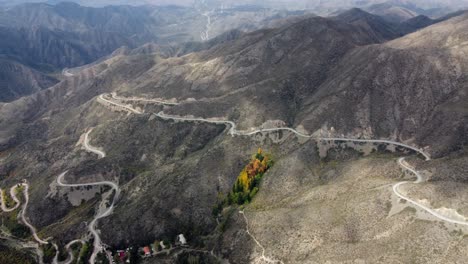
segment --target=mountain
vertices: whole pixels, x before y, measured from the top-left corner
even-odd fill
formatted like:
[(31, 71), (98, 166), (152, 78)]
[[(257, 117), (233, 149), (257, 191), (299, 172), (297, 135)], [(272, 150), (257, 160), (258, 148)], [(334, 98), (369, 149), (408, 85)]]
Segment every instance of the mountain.
[(437, 22), (428, 17), (423, 15), (419, 15), (419, 16), (414, 17), (407, 20), (401, 23), (399, 27), (401, 32), (405, 34), (413, 32), (417, 30), (418, 29), (424, 28), (433, 24)]
[[(129, 239), (143, 243), (156, 236), (170, 235), (182, 229), (195, 230), (205, 233), (216, 224), (211, 216), (211, 208), (216, 196), (216, 187), (227, 191), (250, 149), (247, 139), (239, 141), (222, 136), (223, 127), (210, 125), (194, 126), (188, 123), (174, 126), (169, 121), (157, 120), (148, 127), (147, 117), (122, 118), (121, 114), (106, 111), (92, 98), (105, 92), (144, 94), (155, 97), (202, 100), (197, 104), (188, 102), (167, 112), (209, 117), (215, 106), (218, 115), (238, 116), (235, 120), (241, 127), (256, 126), (269, 119), (281, 119), (293, 124), (302, 100), (314, 93), (314, 89), (327, 78), (329, 72), (352, 48), (378, 42), (374, 32), (365, 31), (354, 25), (331, 19), (313, 17), (281, 28), (256, 31), (215, 46), (208, 50), (179, 57), (161, 58), (158, 54), (136, 53), (129, 55), (118, 55), (82, 71), (47, 90), (5, 105), (1, 109), (2, 122), (1, 141), (2, 149), (16, 149), (15, 153), (28, 156), (27, 160), (47, 155), (47, 160), (27, 165), (16, 159), (16, 154), (8, 158), (8, 171), (15, 171), (23, 166), (29, 167), (24, 172), (34, 167), (44, 178), (28, 178), (32, 184), (51, 181), (66, 164), (76, 164), (70, 177), (92, 173), (96, 179), (102, 177), (121, 177), (120, 183), (125, 189), (115, 218), (106, 220), (111, 222), (102, 225), (121, 230), (117, 233), (103, 231), (105, 237), (111, 236), (115, 247)], [(31, 195), (38, 201), (28, 209), (35, 225), (65, 240), (72, 237), (75, 233), (59, 234), (61, 228), (49, 229), (48, 226), (71, 213), (73, 209), (61, 195), (45, 199), (47, 189), (38, 188)], [(112, 148), (120, 146), (109, 159), (93, 162), (90, 155), (84, 158), (95, 164), (89, 167), (82, 164), (72, 155), (75, 144), (85, 127), (99, 125), (104, 120), (115, 120), (95, 131), (101, 135), (96, 139)], [(153, 188), (142, 188), (141, 194), (132, 198), (128, 195), (146, 179)], [(36, 141), (39, 145), (25, 152), (19, 149), (24, 140)], [(217, 173), (224, 175), (220, 182), (213, 176), (210, 168), (221, 165)], [(142, 227), (135, 215), (142, 219), (157, 221), (158, 225), (146, 224)], [(136, 141), (147, 146), (141, 149), (131, 147)], [(243, 108), (256, 105), (255, 115)], [(47, 153), (40, 142), (49, 142)], [(221, 155), (225, 158), (214, 163), (210, 161)], [(172, 195), (178, 191), (186, 194), (176, 198)], [(133, 171), (132, 166), (141, 167), (144, 171)], [(100, 172), (93, 172), (88, 168), (101, 168)], [(174, 142), (168, 134), (178, 135)], [(53, 207), (56, 214), (45, 213)], [(143, 154), (147, 157), (143, 163), (139, 161)], [(143, 201), (147, 206), (133, 206)], [(115, 132), (107, 133), (112, 125)], [(150, 196), (157, 200), (144, 200)], [(140, 228), (147, 234), (142, 237)], [(49, 141), (58, 136), (57, 141)], [(65, 164), (62, 159), (70, 159)], [(245, 149), (240, 152), (233, 149)]]
[(413, 18), (407, 20), (398, 25), (398, 29), (401, 34), (405, 35), (434, 24), (442, 22), (454, 17), (456, 17), (464, 14), (467, 11), (456, 11), (458, 12), (451, 13), (437, 19), (432, 19), (424, 15), (420, 15)]
[(371, 13), (374, 14), (378, 15), (382, 17), (386, 20), (393, 23), (400, 23), (412, 18), (416, 17), (418, 14), (416, 12), (401, 6), (391, 5), (393, 4), (387, 3), (383, 3), (381, 4), (373, 5), (367, 8), (366, 10)]
[[(70, 2), (65, 2), (52, 5), (43, 3), (30, 3), (16, 6), (0, 11), (0, 36), (4, 40), (0, 44), (0, 54), (17, 63), (44, 73), (61, 72), (63, 68), (68, 68), (86, 65), (92, 63), (112, 54), (116, 50), (122, 47), (133, 49), (145, 44), (150, 43), (165, 50), (167, 54), (184, 53), (201, 49), (221, 40), (222, 34), (237, 28), (243, 31), (252, 31), (261, 27), (272, 26), (276, 24), (287, 24), (290, 19), (308, 14), (305, 12), (292, 12), (250, 7), (213, 11), (205, 14), (204, 11), (189, 7), (167, 6), (110, 6), (99, 8), (84, 7)], [(199, 43), (202, 39), (211, 41), (205, 44)], [(6, 71), (0, 74), (9, 75)], [(23, 79), (30, 79), (27, 75)]]
[(371, 32), (374, 32), (376, 38), (382, 42), (401, 36), (396, 26), (390, 22), (388, 22), (381, 17), (366, 12), (358, 8), (354, 8), (342, 13), (337, 16), (337, 19), (360, 27)]
[(28, 67), (7, 59), (2, 58), (0, 61), (0, 102), (8, 102), (13, 101), (22, 96), (28, 95), (42, 90), (52, 86), (58, 82), (58, 80), (44, 74)]
[(108, 54), (123, 45), (133, 46), (135, 44), (125, 38), (115, 34), (109, 34), (97, 31), (89, 31), (81, 33), (70, 33), (62, 31), (52, 31), (46, 28), (38, 27), (16, 29), (10, 28), (0, 27), (0, 35), (4, 40), (0, 45), (0, 53), (16, 59), (20, 62), (40, 70), (49, 70), (60, 69), (66, 67), (77, 66), (89, 63), (99, 58)]
[[(191, 47), (176, 48), (150, 44), (134, 49), (123, 49), (90, 65), (71, 70), (68, 77), (49, 88), (0, 106), (0, 173), (2, 186), (12, 186), (24, 179), (30, 184), (30, 202), (27, 213), (31, 223), (38, 228), (40, 237), (48, 237), (61, 248), (78, 237), (89, 241), (89, 223), (99, 215), (99, 207), (106, 209), (106, 197), (118, 197), (109, 216), (96, 220), (101, 238), (113, 250), (140, 247), (161, 241), (173, 242), (178, 235), (185, 234), (190, 244), (185, 248), (174, 248), (172, 253), (142, 260), (146, 263), (172, 263), (185, 261), (247, 263), (268, 259), (299, 263), (312, 259), (318, 262), (422, 263), (453, 262), (466, 251), (462, 232), (450, 232), (440, 219), (394, 193), (398, 186), (416, 201), (454, 214), (466, 215), (466, 171), (468, 133), (466, 35), (468, 16), (463, 14), (398, 38), (389, 23), (377, 16), (355, 9), (337, 17), (327, 18), (313, 16), (279, 26), (248, 32), (232, 31), (201, 47), (193, 43), (197, 52), (187, 52)], [(229, 206), (213, 217), (214, 208), (234, 187), (238, 176), (253, 156), (261, 155), (258, 147), (271, 154), (273, 165), (266, 173), (253, 200), (241, 207)], [(288, 130), (268, 132), (272, 127), (289, 127), (313, 137), (388, 140), (402, 142), (430, 155), (431, 160), (421, 161), (409, 151), (383, 143), (346, 142), (300, 137)], [(400, 165), (403, 154), (411, 166), (429, 180), (419, 184), (409, 184), (415, 173), (402, 173)], [(118, 183), (119, 192), (86, 184), (107, 181)], [(82, 183), (82, 187), (59, 187), (58, 176), (65, 172), (67, 184)], [(89, 145), (107, 153), (100, 159)], [(162, 118), (160, 111), (177, 117)], [(153, 103), (161, 100), (169, 102), (164, 105)]]
[(281, 12), (263, 9), (235, 9), (219, 11), (210, 15), (212, 22), (209, 29), (206, 28), (207, 18), (193, 8), (171, 6), (157, 7), (142, 6), (138, 7), (128, 6), (111, 6), (100, 8), (85, 7), (72, 3), (61, 3), (54, 5), (40, 3), (19, 5), (4, 11), (4, 15), (0, 21), (0, 33), (7, 41), (0, 43), (0, 53), (19, 58), (22, 63), (33, 66), (44, 64), (59, 68), (78, 66), (90, 63), (106, 55), (123, 46), (135, 48), (148, 42), (154, 42), (160, 45), (177, 44), (200, 40), (205, 33), (208, 39), (237, 28), (247, 31), (251, 31), (277, 20), (305, 14), (304, 12)]

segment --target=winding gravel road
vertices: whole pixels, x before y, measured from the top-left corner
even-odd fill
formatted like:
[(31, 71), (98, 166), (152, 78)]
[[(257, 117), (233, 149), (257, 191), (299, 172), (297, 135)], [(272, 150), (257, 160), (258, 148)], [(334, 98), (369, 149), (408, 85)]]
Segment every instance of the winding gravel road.
[(22, 186), (24, 186), (24, 184), (18, 184), (16, 185), (11, 187), (10, 190), (10, 195), (13, 200), (15, 203), (14, 207), (8, 208), (5, 203), (6, 200), (4, 190), (0, 189), (1, 199), (1, 208), (3, 212), (11, 212), (15, 210), (20, 206), (20, 202), (16, 195), (16, 191), (17, 187)]
[(165, 120), (191, 121), (195, 121), (211, 123), (218, 124), (222, 124), (230, 126), (229, 133), (230, 135), (245, 136), (249, 136), (254, 135), (258, 133), (275, 132), (282, 131), (288, 131), (293, 133), (300, 137), (309, 138), (322, 141), (336, 141), (351, 142), (374, 143), (382, 143), (394, 145), (406, 148), (414, 151), (424, 156), (426, 160), (430, 160), (430, 155), (426, 153), (422, 150), (412, 146), (406, 144), (388, 140), (368, 139), (338, 138), (340, 137), (314, 137), (314, 136), (302, 133), (292, 128), (286, 127), (282, 127), (265, 129), (261, 129), (250, 131), (237, 130), (235, 123), (231, 121), (221, 120), (216, 120), (199, 118), (187, 117), (180, 117), (171, 115), (167, 115), (162, 111), (155, 115)]
[(157, 104), (166, 105), (172, 106), (179, 105), (179, 103), (175, 102), (166, 101), (157, 99), (136, 98), (127, 98), (119, 96), (118, 97), (116, 93), (111, 93), (110, 95), (112, 99), (129, 101), (142, 102), (153, 103)]
[(418, 172), (405, 163), (405, 158), (403, 157), (398, 160), (399, 165), (404, 169), (409, 171), (417, 177), (416, 181), (412, 182), (405, 181), (397, 183), (398, 184), (393, 185), (393, 191), (397, 196), (422, 209), (439, 219), (449, 223), (463, 225), (468, 227), (468, 222), (460, 220), (450, 218), (441, 214), (434, 210), (404, 195), (400, 192), (399, 188), (404, 185), (413, 183), (414, 184), (422, 183), (423, 179), (422, 175)]
[(98, 158), (102, 158), (106, 157), (106, 153), (105, 152), (100, 150), (95, 147), (94, 147), (89, 144), (89, 135), (93, 130), (93, 128), (86, 132), (84, 137), (83, 144), (84, 148), (88, 151), (94, 153), (98, 155)]
[(210, 12), (205, 12), (201, 14), (203, 15), (202, 16), (206, 17), (207, 21), (205, 28), (205, 31), (200, 34), (200, 37), (202, 41), (206, 41), (210, 39), (211, 23), (211, 19)]
[[(332, 137), (328, 138), (309, 135), (288, 127), (261, 129), (250, 131), (237, 130), (236, 124), (232, 121), (191, 117), (183, 117), (165, 114), (162, 111), (154, 115), (165, 120), (196, 122), (202, 122), (225, 125), (229, 127), (228, 134), (235, 136), (250, 136), (258, 133), (262, 133), (284, 131), (289, 131), (300, 137), (309, 138), (320, 141), (336, 141), (391, 144), (412, 150), (424, 156), (426, 160), (430, 160), (430, 155), (418, 148), (402, 143), (388, 140), (368, 139), (360, 139)], [(104, 196), (99, 206), (98, 211), (88, 227), (90, 232), (94, 238), (93, 252), (90, 258), (89, 262), (94, 264), (98, 253), (103, 251), (103, 247), (99, 233), (96, 228), (98, 220), (108, 216), (112, 213), (116, 202), (120, 194), (120, 188), (116, 183), (109, 181), (103, 181), (90, 183), (74, 184), (65, 183), (63, 180), (68, 171), (65, 171), (57, 177), (57, 184), (62, 187), (108, 186), (112, 189), (105, 198)], [(404, 158), (399, 158), (398, 163), (404, 170), (408, 170), (418, 178), (413, 182), (405, 181), (397, 183), (393, 186), (393, 192), (400, 198), (407, 201), (417, 207), (421, 208), (435, 217), (446, 222), (468, 226), (468, 222), (450, 218), (445, 216), (434, 210), (406, 196), (400, 192), (399, 188), (406, 184), (417, 184), (423, 182), (423, 178), (421, 174), (406, 164)], [(10, 190), (10, 194), (15, 204), (12, 208), (7, 208), (4, 199), (5, 193), (0, 188), (1, 200), (1, 209), (5, 212), (10, 212), (16, 210), (20, 205), (20, 200), (17, 198), (15, 190), (19, 186), (25, 187), (23, 191), (25, 199), (20, 216), (25, 225), (30, 229), (35, 240), (40, 244), (50, 244), (46, 240), (42, 240), (37, 234), (36, 228), (29, 223), (26, 216), (27, 207), (29, 202), (29, 185), (25, 182), (14, 186)], [(105, 94), (98, 96), (98, 100), (117, 107), (134, 114), (143, 114), (143, 112), (132, 107), (132, 105), (125, 105), (105, 98)], [(248, 221), (244, 211), (238, 212), (243, 215), (247, 226), (246, 231), (262, 250), (261, 260), (271, 263), (282, 263), (282, 261), (273, 260), (265, 256), (265, 249), (255, 237), (250, 233)], [(111, 98), (122, 100), (147, 102), (168, 105), (176, 105), (177, 103), (162, 100), (138, 98), (128, 98), (118, 97), (114, 94), (111, 94)], [(90, 145), (89, 140), (89, 135), (93, 129), (91, 129), (84, 135), (83, 146), (88, 151), (97, 154), (99, 159), (106, 157), (106, 153)], [(79, 243), (83, 244), (84, 240), (78, 239), (68, 243), (65, 248), (69, 254), (69, 258), (62, 263), (69, 264), (73, 261), (73, 255), (70, 247), (72, 244)], [(58, 250), (57, 244), (52, 244), (57, 250), (53, 263), (58, 264)], [(106, 201), (115, 191), (115, 194), (109, 207), (106, 206)]]
[(22, 210), (21, 211), (21, 218), (24, 224), (30, 229), (32, 234), (34, 238), (39, 244), (43, 244), (44, 245), (49, 244), (47, 241), (43, 240), (37, 235), (37, 231), (35, 227), (31, 224), (29, 222), (27, 219), (26, 215), (27, 207), (29, 203), (29, 186), (27, 183), (23, 183), (24, 190), (23, 191), (25, 199)]
[(69, 242), (65, 247), (65, 249), (66, 249), (68, 253), (68, 257), (66, 261), (60, 262), (58, 261), (59, 251), (58, 245), (54, 244), (53, 245), (57, 253), (56, 254), (54, 258), (52, 263), (55, 264), (70, 264), (73, 262), (74, 258), (73, 252), (71, 249), (71, 245), (76, 244), (74, 243), (79, 243), (83, 245), (86, 243), (83, 240), (79, 239)]
[[(68, 184), (63, 182), (64, 177), (68, 171), (65, 171), (57, 177), (57, 184), (62, 187), (102, 186), (110, 186), (115, 193), (111, 204), (108, 208), (105, 204), (106, 199), (103, 199), (96, 215), (89, 225), (88, 228), (94, 238), (94, 247), (93, 252), (90, 258), (90, 263), (94, 264), (98, 253), (102, 251), (102, 245), (100, 236), (98, 230), (96, 230), (97, 221), (102, 218), (109, 216), (112, 212), (115, 204), (120, 194), (120, 189), (118, 185), (112, 182), (108, 181), (78, 184)], [(35, 240), (40, 244), (45, 245), (49, 244), (49, 242), (40, 238), (35, 227), (31, 224), (29, 222), (26, 216), (27, 208), (29, 201), (29, 186), (25, 181), (24, 183), (18, 184), (10, 188), (10, 194), (15, 204), (12, 208), (7, 208), (5, 201), (5, 195), (4, 191), (0, 189), (1, 209), (5, 212), (11, 212), (17, 209), (21, 203), (16, 194), (16, 189), (19, 187), (24, 187), (23, 192), (25, 199), (20, 215), (22, 221), (30, 230)], [(97, 154), (99, 158), (104, 158), (106, 153), (94, 147), (89, 144), (89, 135), (93, 129), (90, 129), (85, 135), (83, 142), (84, 148), (88, 151)], [(84, 240), (78, 239), (70, 242), (65, 246), (69, 256), (69, 258), (61, 263), (68, 264), (72, 263), (74, 258), (70, 246), (76, 243), (84, 244)], [(54, 264), (59, 264), (58, 257), (59, 249), (56, 243), (51, 243), (56, 250), (56, 254), (52, 262)], [(110, 196), (112, 192), (108, 192), (109, 194), (106, 198)]]
[(101, 94), (97, 99), (107, 103), (123, 108), (124, 108), (124, 110), (128, 111), (135, 114), (142, 114), (144, 113), (140, 111), (135, 109), (130, 106), (125, 105), (114, 102), (105, 98), (105, 94)]
[[(121, 191), (119, 187), (116, 183), (109, 181), (103, 181), (97, 182), (76, 184), (72, 184), (64, 183), (63, 179), (68, 172), (69, 171), (65, 171), (57, 177), (57, 182), (59, 186), (66, 187), (74, 187), (97, 186), (109, 186), (111, 190), (106, 197), (104, 197), (93, 220), (89, 224), (88, 228), (94, 238), (93, 251), (89, 261), (90, 263), (94, 264), (98, 253), (103, 251), (102, 241), (100, 237), (99, 232), (96, 228), (98, 220), (108, 216), (112, 213), (116, 202), (119, 196)], [(83, 145), (86, 150), (93, 153), (97, 154), (100, 159), (106, 157), (106, 153), (94, 147), (89, 144), (89, 135), (93, 129), (90, 129), (85, 135)], [(106, 201), (112, 193), (113, 190), (115, 193), (109, 208), (106, 205)], [(103, 100), (107, 100), (104, 97)]]
[(15, 202), (15, 206), (11, 208), (7, 208), (4, 203), (5, 197), (5, 193), (2, 191), (0, 192), (1, 196), (0, 198), (2, 202), (1, 203), (1, 208), (3, 212), (11, 212), (17, 209), (21, 204), (20, 200), (17, 198), (15, 190), (19, 187), (23, 187), (23, 194), (25, 201), (20, 212), (20, 217), (22, 222), (29, 228), (34, 239), (37, 243), (35, 247), (39, 259), (38, 260), (39, 264), (43, 263), (42, 256), (43, 258), (43, 253), (39, 245), (50, 244), (45, 240), (43, 240), (38, 236), (36, 228), (31, 224), (29, 222), (26, 217), (27, 207), (29, 203), (29, 186), (24, 179), (24, 182), (16, 185), (10, 188), (10, 194), (12, 198)]
[[(250, 131), (237, 130), (234, 122), (227, 120), (208, 119), (192, 117), (183, 117), (171, 115), (167, 115), (162, 111), (154, 115), (162, 119), (179, 121), (202, 122), (217, 124), (223, 124), (230, 127), (228, 133), (233, 136), (250, 136), (259, 133), (283, 131), (288, 131), (293, 133), (300, 137), (309, 138), (320, 141), (336, 141), (351, 142), (374, 143), (380, 143), (389, 144), (402, 147), (416, 152), (423, 156), (427, 161), (431, 159), (429, 154), (418, 148), (402, 143), (389, 140), (373, 139), (360, 139), (331, 137), (315, 137), (298, 131), (292, 128), (284, 127), (265, 129), (261, 129)], [(450, 223), (464, 225), (468, 225), (468, 222), (450, 218), (442, 215), (433, 209), (430, 208), (405, 196), (399, 191), (399, 187), (412, 182), (404, 181), (398, 183), (393, 186), (393, 191), (397, 196), (426, 211), (435, 217), (439, 219)], [(421, 174), (404, 163), (404, 158), (400, 158), (398, 161), (399, 165), (404, 169), (409, 171), (417, 177), (416, 181), (411, 183), (417, 184), (423, 181)], [(116, 106), (128, 108), (129, 107), (115, 102), (110, 101), (108, 102)]]
[(25, 201), (21, 209), (20, 214), (21, 221), (29, 228), (35, 240), (40, 244), (49, 244), (47, 241), (43, 240), (37, 235), (37, 231), (35, 227), (31, 224), (29, 222), (26, 216), (27, 208), (29, 201), (29, 184), (24, 181), (24, 182), (16, 185), (10, 188), (10, 194), (12, 198), (15, 202), (15, 206), (11, 208), (7, 208), (4, 202), (5, 198), (5, 193), (1, 190), (1, 207), (2, 211), (7, 212), (11, 212), (15, 210), (20, 206), (21, 202), (17, 197), (15, 192), (17, 187), (23, 187), (23, 193)]
[(66, 68), (62, 70), (62, 74), (66, 77), (71, 77), (75, 75), (71, 73), (68, 68)]
[(90, 263), (95, 263), (96, 258), (98, 253), (103, 250), (101, 239), (98, 230), (96, 230), (97, 221), (102, 218), (109, 216), (112, 213), (115, 203), (117, 200), (120, 193), (120, 189), (118, 185), (110, 181), (105, 181), (89, 183), (75, 184), (68, 184), (63, 182), (64, 177), (68, 171), (66, 171), (58, 176), (57, 181), (58, 185), (64, 187), (74, 187), (97, 186), (108, 186), (112, 188), (115, 192), (111, 205), (107, 208), (105, 204), (106, 199), (103, 199), (99, 207), (99, 209), (93, 220), (89, 224), (88, 228), (94, 237), (93, 252), (90, 259)]

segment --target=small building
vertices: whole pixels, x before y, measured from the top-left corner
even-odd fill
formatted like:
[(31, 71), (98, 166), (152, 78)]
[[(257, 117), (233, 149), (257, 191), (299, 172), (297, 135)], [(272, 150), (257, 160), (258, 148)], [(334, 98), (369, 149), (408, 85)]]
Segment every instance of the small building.
[(118, 250), (117, 253), (119, 258), (121, 262), (124, 262), (126, 257), (126, 252), (122, 250)]
[(163, 242), (162, 240), (160, 243), (160, 245), (163, 250), (167, 248), (166, 247)]
[(178, 245), (179, 244), (182, 246), (186, 245), (187, 243), (186, 239), (183, 234), (179, 234), (177, 238)]
[(149, 246), (145, 246), (143, 249), (144, 255), (146, 257), (150, 256), (151, 255), (151, 251)]

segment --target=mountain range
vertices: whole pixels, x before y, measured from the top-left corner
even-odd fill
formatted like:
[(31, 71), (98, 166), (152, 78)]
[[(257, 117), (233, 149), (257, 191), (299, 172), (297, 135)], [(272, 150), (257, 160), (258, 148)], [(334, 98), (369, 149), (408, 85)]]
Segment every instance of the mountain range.
[[(66, 3), (57, 5), (29, 4), (3, 11), (0, 50), (3, 55), (0, 70), (0, 130), (0, 174), (2, 186), (14, 186), (24, 178), (29, 185), (28, 219), (43, 239), (50, 237), (62, 253), (58, 258), (65, 261), (67, 244), (78, 238), (88, 242), (96, 239), (88, 225), (96, 219), (100, 237), (110, 251), (170, 241), (183, 234), (189, 242), (186, 247), (175, 246), (173, 251), (143, 259), (143, 263), (197, 263), (215, 263), (222, 261), (233, 263), (283, 262), (288, 263), (442, 263), (456, 263), (467, 251), (463, 227), (430, 215), (417, 204), (438, 208), (452, 220), (468, 214), (465, 201), (468, 130), (468, 56), (468, 14), (462, 11), (435, 19), (399, 8), (396, 15), (373, 8), (374, 14), (355, 8), (326, 17), (300, 11), (277, 11), (255, 7), (239, 7), (210, 14), (188, 7), (136, 7), (124, 6), (96, 9)], [(260, 148), (271, 155), (274, 164), (265, 174), (254, 200), (240, 207), (230, 206), (213, 215), (213, 208), (233, 190), (239, 174)], [(407, 184), (415, 174), (400, 171), (401, 155), (426, 178), (422, 184)], [(418, 202), (409, 202), (396, 196), (402, 183), (404, 193)], [(85, 186), (63, 187), (57, 177), (64, 173), (68, 184), (75, 183)], [(88, 183), (114, 182), (120, 190), (105, 187)], [(206, 33), (206, 15), (214, 18), (209, 24), (214, 33)], [(101, 207), (112, 208), (110, 213), (98, 219)], [(417, 158), (417, 153), (429, 156), (427, 162)], [(364, 140), (347, 143), (344, 139)]]

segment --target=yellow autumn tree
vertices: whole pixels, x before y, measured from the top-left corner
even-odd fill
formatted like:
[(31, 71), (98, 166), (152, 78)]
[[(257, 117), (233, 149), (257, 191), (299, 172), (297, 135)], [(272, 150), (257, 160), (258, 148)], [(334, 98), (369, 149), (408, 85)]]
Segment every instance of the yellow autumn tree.
[(249, 190), (252, 182), (252, 178), (250, 177), (249, 176), (246, 169), (243, 169), (238, 178), (239, 182), (242, 187), (244, 192), (250, 191)]
[[(231, 191), (227, 196), (223, 203), (232, 204), (242, 204), (250, 202), (255, 195), (258, 191), (260, 182), (264, 174), (273, 164), (271, 159), (268, 154), (263, 154), (263, 150), (260, 148), (258, 148), (257, 153), (253, 156), (249, 162), (243, 169), (239, 175)], [(215, 208), (214, 213), (216, 216), (222, 209), (222, 205), (218, 204)]]

